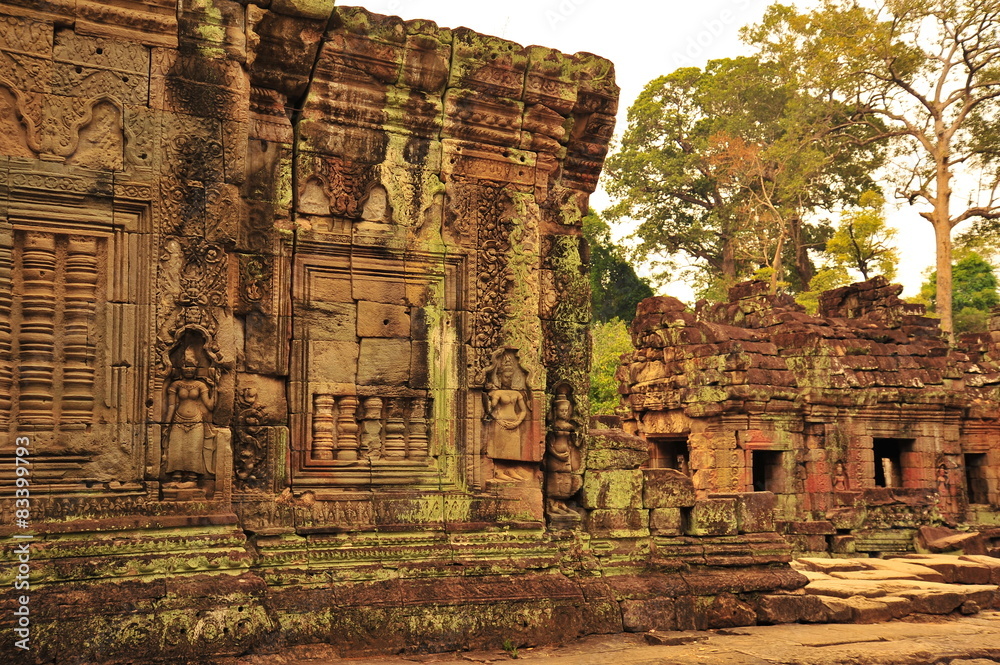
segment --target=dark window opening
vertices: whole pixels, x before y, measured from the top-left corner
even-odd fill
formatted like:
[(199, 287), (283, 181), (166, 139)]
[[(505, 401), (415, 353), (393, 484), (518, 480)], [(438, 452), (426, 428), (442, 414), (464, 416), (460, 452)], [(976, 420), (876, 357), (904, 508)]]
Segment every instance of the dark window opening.
[(779, 493), (783, 490), (782, 475), (782, 451), (753, 450), (751, 455), (753, 491), (767, 491)]
[(988, 494), (988, 485), (986, 476), (987, 456), (984, 452), (974, 454), (964, 454), (964, 460), (969, 502), (973, 504), (985, 504), (989, 503)]
[(904, 454), (912, 452), (913, 440), (909, 439), (875, 438), (873, 444), (875, 471), (874, 481), (876, 487), (903, 487), (903, 462)]
[(649, 468), (669, 468), (678, 470), (689, 475), (689, 451), (687, 435), (665, 438), (651, 439)]

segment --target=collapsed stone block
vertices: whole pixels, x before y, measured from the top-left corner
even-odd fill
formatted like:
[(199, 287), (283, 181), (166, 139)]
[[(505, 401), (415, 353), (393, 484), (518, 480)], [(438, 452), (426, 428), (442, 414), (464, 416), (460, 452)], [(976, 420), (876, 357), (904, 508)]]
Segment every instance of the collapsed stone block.
[(695, 504), (694, 486), (690, 477), (675, 469), (643, 469), (643, 485), (642, 496), (643, 506), (650, 509), (690, 507)]
[(757, 613), (752, 605), (733, 594), (724, 592), (719, 594), (710, 600), (706, 607), (705, 599), (699, 599), (706, 615), (706, 622), (709, 628), (726, 628), (755, 625), (757, 621)]
[(737, 499), (725, 498), (710, 499), (698, 501), (690, 510), (688, 523), (686, 529), (687, 534), (693, 536), (714, 536), (735, 535), (737, 531)]
[(744, 493), (725, 494), (721, 493), (709, 495), (714, 498), (732, 498), (736, 500), (736, 513), (737, 529), (739, 533), (767, 533), (775, 530), (774, 514), (776, 503), (776, 496), (770, 492), (748, 492)]
[(605, 508), (642, 508), (642, 497), (643, 473), (640, 469), (633, 470), (588, 470), (584, 475), (584, 481), (581, 493), (581, 505), (588, 509)]
[(652, 533), (659, 535), (677, 536), (683, 533), (684, 527), (683, 512), (681, 508), (655, 508), (649, 511), (649, 527)]
[(675, 630), (677, 626), (675, 603), (673, 599), (665, 598), (643, 600), (621, 600), (622, 621), (625, 632), (671, 631)]
[(758, 602), (758, 620), (762, 623), (770, 624), (793, 623), (801, 622), (808, 623), (821, 623), (829, 620), (829, 612), (820, 596), (800, 594), (776, 594), (762, 595)]

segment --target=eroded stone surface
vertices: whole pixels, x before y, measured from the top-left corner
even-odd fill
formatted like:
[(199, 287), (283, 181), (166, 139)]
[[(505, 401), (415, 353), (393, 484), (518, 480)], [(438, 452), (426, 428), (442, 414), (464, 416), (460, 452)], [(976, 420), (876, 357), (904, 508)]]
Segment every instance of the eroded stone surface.
[(0, 296), (0, 538), (5, 540), (1, 627), (9, 636), (16, 620), (16, 436), (28, 434), (31, 463), (31, 588), (32, 662), (190, 661), (326, 641), (344, 653), (417, 652), (568, 640), (580, 635), (673, 626), (706, 628), (754, 624), (761, 594), (799, 589), (808, 580), (787, 567), (791, 550), (769, 517), (769, 496), (700, 497), (687, 473), (648, 469), (648, 443), (623, 431), (589, 431), (589, 255), (580, 228), (612, 134), (618, 94), (612, 63), (590, 54), (567, 55), (475, 33), (333, 6), (332, 0), (17, 2), (0, 7)]
[[(899, 300), (900, 287), (877, 278), (822, 294), (819, 315), (808, 315), (788, 294), (770, 295), (764, 282), (747, 282), (731, 288), (728, 303), (699, 302), (692, 313), (673, 297), (654, 297), (641, 302), (630, 328), (636, 350), (623, 360), (617, 374), (626, 409), (625, 430), (647, 439), (654, 466), (676, 468), (690, 475), (698, 497), (765, 490), (774, 494), (776, 527), (799, 553), (822, 552), (840, 556), (914, 551), (985, 553), (993, 546), (999, 510), (996, 445), (1000, 438), (1000, 317), (993, 317), (990, 332), (963, 336), (953, 349), (920, 307)], [(965, 521), (967, 531), (935, 531), (943, 522), (952, 526)]]

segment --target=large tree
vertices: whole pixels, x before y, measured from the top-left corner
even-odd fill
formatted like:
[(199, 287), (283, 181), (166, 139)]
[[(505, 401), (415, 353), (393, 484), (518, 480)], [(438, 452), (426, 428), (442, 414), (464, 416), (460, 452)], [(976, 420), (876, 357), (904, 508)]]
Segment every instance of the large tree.
[(796, 284), (807, 286), (814, 270), (807, 250), (823, 236), (805, 222), (811, 211), (854, 199), (872, 184), (869, 173), (881, 163), (879, 149), (864, 141), (872, 129), (858, 126), (854, 137), (840, 130), (854, 111), (836, 101), (805, 96), (783, 80), (779, 68), (748, 57), (710, 61), (705, 69), (684, 68), (650, 82), (628, 112), (629, 124), (618, 151), (607, 161), (608, 190), (619, 202), (608, 211), (609, 219), (638, 219), (639, 255), (684, 256), (727, 285), (763, 267), (770, 267), (774, 283), (790, 271)]
[[(998, 293), (998, 281), (992, 265), (975, 252), (963, 252), (961, 258), (953, 265), (953, 288), (951, 304), (954, 314), (955, 332), (985, 332), (993, 308), (1000, 304), (1000, 293)], [(935, 286), (935, 276), (932, 272), (928, 279), (922, 286), (920, 294), (916, 300), (926, 305), (931, 313), (941, 314)]]
[(828, 241), (824, 252), (830, 263), (829, 267), (846, 270), (857, 270), (865, 281), (874, 273), (880, 274), (888, 280), (894, 279), (899, 256), (893, 242), (897, 234), (897, 230), (888, 226), (883, 212), (884, 200), (882, 196), (872, 192), (867, 192), (860, 198), (858, 207), (844, 212), (834, 234)]
[(965, 220), (1000, 218), (997, 191), (1000, 180), (997, 125), (1000, 91), (1000, 0), (822, 0), (814, 10), (804, 12), (782, 4), (771, 5), (761, 23), (745, 30), (745, 38), (759, 47), (761, 57), (779, 67), (790, 84), (812, 96), (836, 100), (857, 108), (852, 123), (868, 127), (872, 132), (867, 140), (889, 140), (895, 145), (896, 196), (927, 207), (918, 213), (933, 225), (936, 239), (936, 298), (942, 328), (952, 335), (952, 230)]

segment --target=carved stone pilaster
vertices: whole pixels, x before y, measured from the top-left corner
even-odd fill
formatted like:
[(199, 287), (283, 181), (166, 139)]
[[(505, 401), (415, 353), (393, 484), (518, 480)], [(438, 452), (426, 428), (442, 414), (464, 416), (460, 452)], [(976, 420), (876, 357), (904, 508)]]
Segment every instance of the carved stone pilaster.
[(411, 409), (409, 419), (409, 458), (416, 461), (424, 461), (428, 457), (429, 451), (428, 425), (426, 417), (428, 402), (427, 398), (414, 398), (411, 403)]
[(13, 263), (12, 247), (8, 243), (11, 237), (6, 235), (6, 241), (0, 243), (0, 431), (5, 431), (10, 421), (12, 376), (12, 345), (11, 322), (10, 318), (12, 301), (11, 278), (11, 267)]
[(384, 459), (403, 459), (406, 455), (406, 443), (405, 436), (406, 428), (404, 412), (406, 400), (399, 398), (389, 399), (385, 428)]
[(311, 458), (317, 460), (330, 460), (334, 458), (334, 451), (335, 445), (334, 430), (335, 420), (333, 411), (334, 399), (332, 395), (322, 394), (316, 394), (313, 398), (313, 408), (312, 431), (313, 432)]
[(381, 398), (375, 397), (369, 397), (363, 401), (362, 446), (368, 459), (379, 459), (382, 455), (382, 430), (381, 415), (383, 402)]
[(93, 389), (95, 374), (96, 358), (92, 327), (96, 306), (96, 296), (98, 277), (98, 242), (94, 237), (70, 236), (67, 248), (63, 323), (65, 361), (63, 369), (61, 428), (68, 429), (81, 428), (90, 423), (93, 417), (94, 396)]
[(22, 270), (23, 282), (22, 319), (19, 332), (20, 395), (18, 421), (23, 426), (50, 429), (54, 427), (53, 409), (53, 390), (56, 298), (55, 291), (56, 259), (55, 236), (44, 233), (30, 232), (23, 235)]
[(358, 399), (354, 396), (349, 395), (341, 397), (337, 401), (338, 412), (337, 421), (337, 443), (336, 460), (353, 461), (358, 459), (358, 435), (359, 427), (356, 421), (355, 416), (359, 403)]

